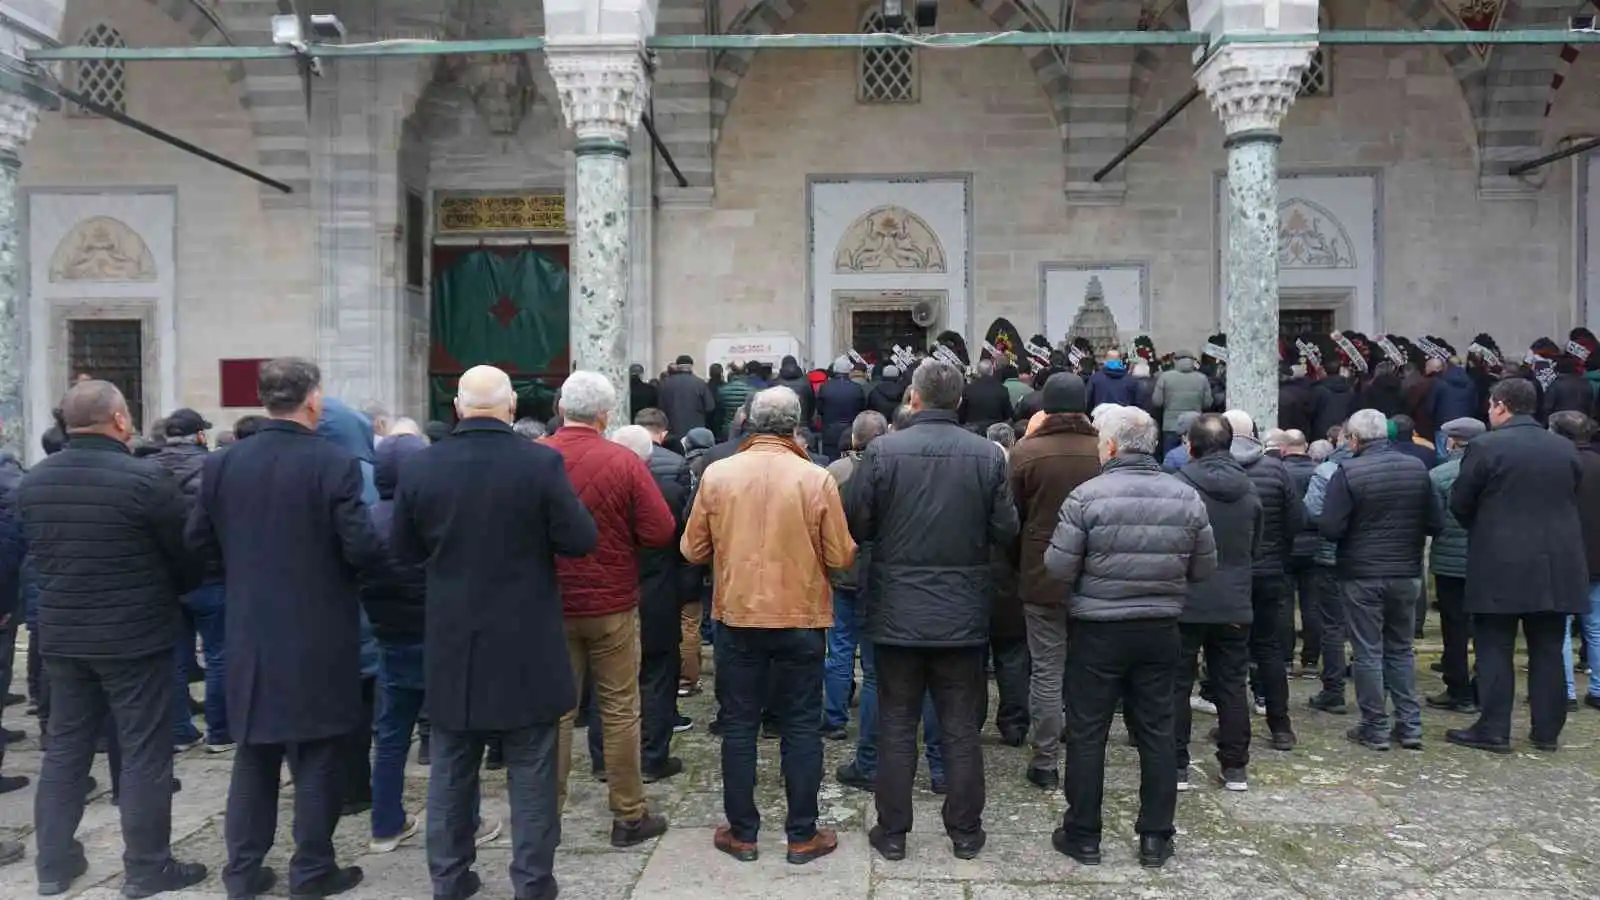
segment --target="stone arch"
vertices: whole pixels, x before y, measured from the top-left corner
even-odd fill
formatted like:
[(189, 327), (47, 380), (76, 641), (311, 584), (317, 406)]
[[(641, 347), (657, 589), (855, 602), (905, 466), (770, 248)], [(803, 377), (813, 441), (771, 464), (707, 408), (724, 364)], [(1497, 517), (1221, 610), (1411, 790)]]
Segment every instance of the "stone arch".
[[(1548, 118), (1556, 94), (1579, 50), (1571, 44), (1558, 47), (1499, 45), (1490, 53), (1476, 94), (1470, 96), (1479, 145), (1479, 195), (1485, 198), (1526, 196), (1541, 187), (1544, 179), (1537, 173), (1513, 177), (1508, 170), (1517, 163), (1542, 155)], [(1532, 29), (1566, 29), (1569, 17), (1590, 8), (1590, 0), (1506, 0), (1496, 27), (1505, 30)]]
[[(263, 184), (260, 189), (264, 207), (304, 207), (309, 205), (311, 163), (303, 91), (294, 62), (287, 60), (246, 60), (227, 63), (227, 78), (236, 86), (241, 106), (249, 113), (257, 148), (257, 169), (293, 187), (293, 193), (287, 195)], [(214, 7), (216, 21), (204, 14), (197, 3), (166, 0), (144, 0), (179, 25), (200, 47), (233, 44), (271, 46), (270, 16), (277, 11), (246, 0), (216, 0)]]
[[(711, 73), (711, 106), (709, 144), (713, 155), (721, 134), (723, 124), (755, 55), (756, 50), (725, 50), (716, 56)], [(807, 7), (809, 0), (754, 0), (723, 30), (729, 34), (778, 34), (784, 32), (790, 20)], [(1068, 105), (1066, 74), (1062, 55), (1050, 47), (1018, 47), (1027, 57), (1036, 79), (1047, 97), (1058, 126), (1063, 126)], [(1054, 25), (1028, 0), (967, 0), (981, 11), (1002, 31), (1051, 31)], [(673, 1), (664, 0), (663, 9)]]

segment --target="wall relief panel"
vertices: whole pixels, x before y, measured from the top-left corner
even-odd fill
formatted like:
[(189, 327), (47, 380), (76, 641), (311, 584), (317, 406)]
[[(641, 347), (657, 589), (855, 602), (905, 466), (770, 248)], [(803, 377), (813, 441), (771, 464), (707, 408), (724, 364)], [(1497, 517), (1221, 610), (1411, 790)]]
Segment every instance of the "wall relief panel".
[(73, 282), (155, 282), (158, 275), (153, 255), (144, 240), (131, 228), (117, 219), (107, 216), (94, 216), (79, 223), (60, 242), (50, 258), (49, 278), (52, 283)]

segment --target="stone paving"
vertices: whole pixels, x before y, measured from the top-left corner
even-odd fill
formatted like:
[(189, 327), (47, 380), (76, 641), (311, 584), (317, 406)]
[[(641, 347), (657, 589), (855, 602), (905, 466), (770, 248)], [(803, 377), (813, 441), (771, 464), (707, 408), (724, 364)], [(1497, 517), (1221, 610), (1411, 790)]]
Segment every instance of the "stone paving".
[[(831, 774), (853, 745), (829, 742), (821, 806), (824, 822), (841, 832), (838, 852), (804, 867), (784, 863), (776, 741), (761, 742), (762, 859), (743, 865), (713, 851), (712, 827), (722, 820), (717, 743), (702, 728), (711, 711), (709, 692), (682, 704), (698, 726), (674, 741), (688, 771), (648, 789), (654, 807), (669, 814), (673, 828), (665, 837), (629, 851), (609, 848), (605, 787), (589, 777), (587, 759), (577, 760), (557, 873), (566, 900), (663, 900), (758, 897), (773, 900), (1039, 900), (1065, 896), (1099, 898), (1372, 898), (1501, 900), (1600, 897), (1600, 866), (1592, 836), (1600, 815), (1600, 712), (1585, 708), (1573, 714), (1557, 754), (1536, 753), (1519, 740), (1514, 755), (1496, 756), (1446, 745), (1442, 731), (1469, 721), (1463, 716), (1425, 711), (1426, 750), (1376, 753), (1353, 746), (1342, 735), (1353, 718), (1314, 713), (1303, 706), (1315, 682), (1292, 682), (1300, 748), (1288, 754), (1256, 749), (1249, 793), (1224, 793), (1215, 783), (1215, 759), (1197, 744), (1193, 791), (1180, 796), (1178, 854), (1163, 870), (1143, 870), (1135, 862), (1136, 761), (1117, 724), (1109, 749), (1104, 865), (1085, 868), (1052, 851), (1048, 838), (1064, 807), (1060, 795), (1040, 792), (1022, 779), (1026, 750), (1001, 746), (991, 726), (985, 735), (988, 846), (975, 861), (955, 860), (939, 828), (939, 799), (927, 792), (925, 769), (918, 779), (915, 828), (905, 862), (887, 863), (868, 849), (864, 831), (873, 819), (870, 796), (838, 786)], [(185, 789), (175, 798), (173, 832), (177, 855), (218, 868), (223, 860), (222, 813), (231, 759), (192, 751), (176, 760)], [(345, 818), (336, 836), (342, 862), (363, 865), (367, 879), (350, 900), (426, 900), (429, 896), (421, 838), (386, 856), (366, 852), (367, 816)], [(91, 869), (72, 895), (88, 900), (120, 897), (120, 840), (116, 811), (103, 789), (88, 807), (79, 834), (89, 850)], [(0, 899), (34, 896), (31, 788), (0, 798), (0, 835), (27, 841), (30, 860), (0, 870)], [(478, 864), (488, 900), (511, 900), (508, 835), (481, 850)], [(7, 754), (7, 772), (36, 775), (39, 764), (37, 725), (19, 706), (6, 709), (5, 725), (27, 728), (30, 738)], [(503, 777), (493, 772), (485, 780), (486, 812), (504, 816)], [(291, 813), (286, 792), (272, 865), (286, 863)], [(215, 873), (196, 891), (167, 895), (177, 900), (224, 900)], [(1439, 678), (1426, 668), (1439, 648), (1424, 644), (1418, 663), (1422, 690), (1439, 691)], [(408, 775), (408, 809), (420, 808), (427, 771), (414, 765)], [(1526, 736), (1526, 710), (1519, 704), (1515, 735)], [(102, 786), (108, 785), (103, 756), (95, 765)], [(1197, 715), (1196, 735), (1204, 735), (1209, 718)]]

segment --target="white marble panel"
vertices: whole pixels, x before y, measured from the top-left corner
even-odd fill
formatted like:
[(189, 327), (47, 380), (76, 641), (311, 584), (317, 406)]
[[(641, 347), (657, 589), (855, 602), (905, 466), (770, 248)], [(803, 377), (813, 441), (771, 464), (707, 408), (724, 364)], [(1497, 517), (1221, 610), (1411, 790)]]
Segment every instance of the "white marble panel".
[[(810, 333), (806, 354), (813, 365), (826, 365), (841, 349), (834, 346), (833, 297), (840, 290), (894, 290), (944, 292), (947, 299), (943, 322), (938, 330), (949, 329), (962, 333), (970, 346), (974, 340), (970, 300), (970, 180), (965, 176), (906, 176), (816, 176), (811, 180), (809, 203), (810, 232), (809, 285)], [(899, 207), (922, 221), (937, 242), (937, 248), (921, 247), (924, 238), (912, 236), (919, 250), (930, 251), (942, 258), (936, 266), (887, 266), (874, 271), (836, 271), (836, 255), (842, 240), (863, 215), (883, 207)]]
[(1045, 336), (1055, 343), (1066, 337), (1083, 302), (1091, 279), (1099, 278), (1106, 304), (1115, 318), (1120, 335), (1126, 343), (1149, 329), (1149, 312), (1148, 265), (1140, 262), (1045, 263), (1041, 267), (1041, 318)]

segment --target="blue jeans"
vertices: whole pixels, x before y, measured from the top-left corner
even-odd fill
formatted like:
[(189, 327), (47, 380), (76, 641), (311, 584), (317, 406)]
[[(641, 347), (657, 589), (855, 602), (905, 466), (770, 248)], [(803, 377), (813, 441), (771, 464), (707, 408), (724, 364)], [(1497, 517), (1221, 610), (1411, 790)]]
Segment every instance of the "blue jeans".
[(833, 592), (833, 627), (829, 630), (828, 652), (823, 681), (825, 701), (823, 724), (829, 728), (844, 728), (849, 722), (850, 691), (854, 677), (856, 652), (859, 636), (857, 628), (859, 595), (855, 589), (835, 588)]
[(1567, 700), (1575, 700), (1577, 696), (1575, 688), (1574, 673), (1574, 655), (1572, 630), (1573, 616), (1566, 616), (1563, 622), (1562, 644), (1563, 668)]
[(181, 634), (175, 651), (174, 743), (185, 744), (198, 740), (200, 735), (193, 725), (189, 710), (188, 670), (194, 659), (194, 638), (197, 633), (202, 646), (205, 666), (204, 709), (208, 745), (232, 744), (225, 701), (225, 597), (223, 583), (207, 583), (183, 596), (182, 601), (186, 618), (194, 628)]
[[(1591, 584), (1590, 597), (1590, 613), (1581, 618), (1587, 644), (1589, 670), (1588, 687), (1588, 695), (1600, 699), (1600, 581)], [(1572, 666), (1568, 665), (1567, 670), (1571, 672)]]
[[(869, 779), (875, 778), (877, 763), (878, 698), (875, 645), (868, 640), (860, 644), (864, 676), (860, 692), (860, 730), (855, 763), (858, 773)], [(945, 774), (937, 719), (931, 694), (925, 694), (922, 709), (922, 719), (924, 748), (932, 782), (943, 783)]]
[(826, 642), (822, 629), (770, 629), (723, 626), (717, 632), (723, 742), (721, 756), (725, 814), (735, 840), (755, 843), (761, 822), (755, 796), (757, 777), (757, 737), (763, 710), (769, 699), (767, 684), (777, 685), (771, 697), (780, 733), (780, 764), (787, 802), (786, 839), (793, 844), (815, 838), (823, 758), (819, 682), (822, 675)]
[(406, 763), (410, 747), (412, 733), (424, 701), (423, 643), (395, 643), (380, 641), (375, 755), (372, 770), (372, 801), (371, 830), (374, 838), (389, 838), (397, 835), (404, 829), (406, 814), (402, 804)]

